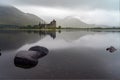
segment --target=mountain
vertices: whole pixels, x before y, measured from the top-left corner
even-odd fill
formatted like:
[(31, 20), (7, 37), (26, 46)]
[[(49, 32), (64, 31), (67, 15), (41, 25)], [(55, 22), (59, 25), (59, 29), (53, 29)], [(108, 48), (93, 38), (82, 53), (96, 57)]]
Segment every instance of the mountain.
[(35, 25), (39, 23), (39, 22), (43, 22), (45, 21), (40, 18), (32, 14), (26, 13), (25, 13), (14, 7), (10, 6), (0, 6), (0, 24), (5, 25), (20, 25), (18, 26), (27, 25)]
[(86, 28), (93, 27), (91, 25), (87, 24), (80, 20), (74, 17), (68, 16), (70, 17), (63, 18), (65, 19), (57, 20), (57, 26), (67, 27), (80, 28)]

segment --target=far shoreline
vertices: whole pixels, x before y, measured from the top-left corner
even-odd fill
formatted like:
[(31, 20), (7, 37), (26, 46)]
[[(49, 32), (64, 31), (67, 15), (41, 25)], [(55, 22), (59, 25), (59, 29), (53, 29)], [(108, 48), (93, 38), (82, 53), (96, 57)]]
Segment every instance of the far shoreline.
[(27, 29), (13, 28), (4, 28), (0, 29), (0, 31), (54, 31), (58, 32), (56, 31), (68, 30), (69, 32), (69, 30), (82, 31), (89, 31), (102, 32), (102, 31), (105, 32), (120, 32), (120, 28), (63, 28), (57, 29), (59, 28), (53, 29)]

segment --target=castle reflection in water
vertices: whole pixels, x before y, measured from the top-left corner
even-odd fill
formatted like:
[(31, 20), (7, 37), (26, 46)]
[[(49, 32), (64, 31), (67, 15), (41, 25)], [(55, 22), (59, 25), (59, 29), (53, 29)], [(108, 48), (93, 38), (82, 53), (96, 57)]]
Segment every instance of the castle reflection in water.
[(48, 35), (52, 38), (55, 39), (56, 37), (56, 30), (50, 31), (43, 30), (41, 31), (35, 31), (27, 30), (29, 31), (24, 31), (26, 32), (30, 34), (30, 33), (39, 34), (40, 36), (44, 36)]

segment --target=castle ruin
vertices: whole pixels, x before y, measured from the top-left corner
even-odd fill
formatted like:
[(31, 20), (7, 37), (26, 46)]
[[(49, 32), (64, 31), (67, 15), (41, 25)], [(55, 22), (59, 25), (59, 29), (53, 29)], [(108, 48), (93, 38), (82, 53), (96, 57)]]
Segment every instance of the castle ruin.
[(40, 24), (38, 25), (40, 28), (49, 29), (56, 29), (56, 21), (54, 20), (52, 21), (48, 24), (43, 23), (45, 24), (38, 23)]

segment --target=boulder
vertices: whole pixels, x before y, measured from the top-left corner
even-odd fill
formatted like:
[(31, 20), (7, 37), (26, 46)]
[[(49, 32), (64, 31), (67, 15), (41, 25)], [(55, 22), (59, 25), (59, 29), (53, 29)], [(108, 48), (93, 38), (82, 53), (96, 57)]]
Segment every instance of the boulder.
[(38, 59), (43, 57), (48, 54), (49, 50), (48, 52), (48, 49), (40, 46), (34, 46), (36, 47), (32, 47), (27, 51), (19, 51), (16, 55), (14, 59), (14, 63), (16, 67), (19, 67), (27, 69), (35, 67), (38, 63)]
[(28, 50), (31, 51), (36, 51), (40, 53), (39, 58), (43, 57), (48, 54), (49, 50), (47, 48), (40, 46), (36, 46), (32, 47)]
[(14, 62), (15, 66), (23, 68), (30, 68), (35, 67), (38, 63), (38, 58), (37, 57), (39, 53), (35, 51), (21, 51), (17, 53), (14, 59)]
[(110, 47), (106, 49), (108, 51), (112, 53), (116, 51), (117, 49), (115, 47), (111, 46)]

